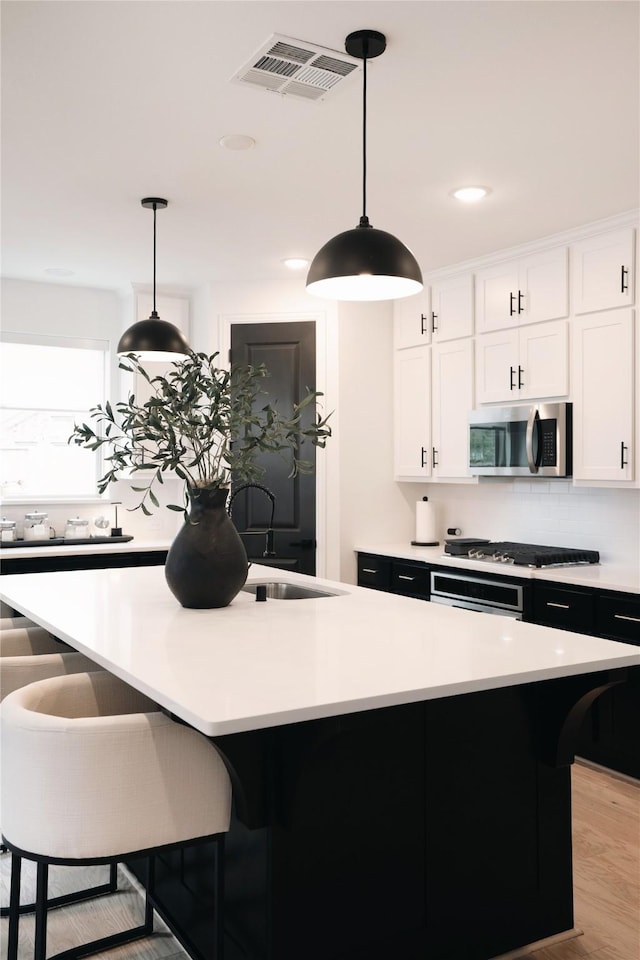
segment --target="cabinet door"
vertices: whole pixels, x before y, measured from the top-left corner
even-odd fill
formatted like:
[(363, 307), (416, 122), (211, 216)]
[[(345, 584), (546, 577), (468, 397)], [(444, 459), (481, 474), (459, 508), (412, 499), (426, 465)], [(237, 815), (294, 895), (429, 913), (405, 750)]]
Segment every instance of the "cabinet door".
[(422, 480), (431, 474), (430, 388), (431, 384), (431, 347), (415, 347), (396, 351), (394, 375), (395, 470), (396, 479)]
[(518, 292), (520, 296), (518, 303), (520, 323), (530, 323), (567, 317), (569, 312), (568, 293), (568, 247), (556, 247), (525, 258), (520, 263)]
[(394, 345), (396, 349), (418, 346), (430, 343), (431, 339), (430, 290), (426, 288), (418, 294), (411, 297), (401, 299), (394, 302)]
[(522, 327), (519, 332), (519, 358), (517, 383), (519, 387), (517, 399), (532, 399), (567, 396), (569, 388), (568, 323), (562, 320)]
[(634, 248), (635, 232), (632, 227), (609, 232), (577, 242), (571, 247), (572, 267), (572, 312), (579, 314), (632, 305), (634, 301)]
[(513, 260), (501, 263), (478, 271), (475, 276), (475, 311), (476, 329), (478, 333), (499, 329), (513, 327), (519, 324), (517, 296), (519, 280), (518, 261)]
[(593, 314), (575, 318), (572, 333), (573, 431), (573, 475), (575, 480), (633, 481), (633, 422), (634, 390), (633, 377), (634, 347), (633, 310)]
[(445, 478), (469, 477), (468, 456), (469, 431), (468, 414), (473, 407), (474, 391), (474, 361), (472, 341), (467, 339), (432, 346), (433, 381), (432, 390), (432, 461), (434, 477)]
[(503, 330), (476, 337), (476, 402), (481, 403), (509, 401), (518, 401), (517, 373), (519, 350), (518, 330)]
[(432, 340), (436, 342), (471, 336), (473, 332), (473, 274), (465, 274), (449, 278), (433, 284), (431, 291), (431, 318)]

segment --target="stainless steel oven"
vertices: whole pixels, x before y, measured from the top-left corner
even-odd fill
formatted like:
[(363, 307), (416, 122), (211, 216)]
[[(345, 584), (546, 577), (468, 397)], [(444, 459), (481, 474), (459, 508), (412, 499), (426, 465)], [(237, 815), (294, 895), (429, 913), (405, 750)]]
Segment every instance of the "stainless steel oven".
[(430, 595), (431, 602), (492, 614), (519, 620), (523, 620), (523, 586), (508, 582), (502, 583), (498, 581), (485, 579), (478, 576), (431, 570)]

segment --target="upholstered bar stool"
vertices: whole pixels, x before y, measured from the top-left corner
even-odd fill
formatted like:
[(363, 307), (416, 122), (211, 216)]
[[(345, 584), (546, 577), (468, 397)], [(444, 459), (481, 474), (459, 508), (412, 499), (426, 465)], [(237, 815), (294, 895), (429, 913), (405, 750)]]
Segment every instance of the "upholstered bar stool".
[(28, 618), (23, 616), (17, 616), (13, 617), (6, 617), (0, 618), (0, 632), (18, 627), (20, 628), (35, 627), (35, 623)]
[[(12, 853), (12, 867), (8, 949), (8, 960), (17, 960), (20, 868), (23, 857), (37, 863), (35, 960), (46, 960), (48, 864), (116, 863), (128, 858), (147, 857), (148, 875), (144, 922), (139, 927), (107, 936), (61, 954), (67, 960), (99, 952), (153, 932), (153, 857), (158, 850), (214, 841), (221, 843), (230, 821), (231, 787), (226, 768), (215, 747), (202, 734), (167, 717), (153, 702), (106, 671), (43, 680), (11, 693), (3, 702), (3, 840)], [(219, 957), (222, 938), (222, 890), (221, 851), (218, 847), (216, 879)]]
[[(28, 629), (17, 628), (0, 633), (0, 700), (12, 692), (33, 682), (52, 677), (85, 672), (99, 669), (98, 665), (66, 645), (52, 639), (47, 632), (38, 628)], [(114, 892), (117, 888), (117, 868), (114, 864), (110, 869), (108, 882), (72, 892), (50, 899), (49, 906), (55, 907)], [(32, 913), (35, 909), (35, 903), (25, 903), (20, 906), (20, 913)], [(9, 910), (3, 905), (0, 909), (0, 917), (8, 916)], [(4, 845), (0, 843), (0, 851), (6, 852)]]

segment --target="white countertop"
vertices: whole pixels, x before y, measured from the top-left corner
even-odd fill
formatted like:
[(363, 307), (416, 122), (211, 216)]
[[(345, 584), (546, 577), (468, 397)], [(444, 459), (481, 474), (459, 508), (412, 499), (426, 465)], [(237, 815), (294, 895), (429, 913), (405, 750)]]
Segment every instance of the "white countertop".
[(150, 540), (141, 540), (135, 538), (129, 541), (111, 542), (94, 542), (90, 538), (81, 544), (64, 544), (12, 547), (3, 549), (0, 546), (0, 560), (41, 558), (49, 556), (59, 556), (88, 555), (156, 551), (168, 550), (172, 542), (172, 539)]
[(0, 578), (0, 597), (207, 735), (219, 735), (542, 680), (640, 664), (639, 647), (546, 628), (500, 617), (480, 616), (472, 612), (253, 565), (248, 582), (282, 580), (333, 588), (342, 595), (317, 599), (259, 602), (243, 591), (228, 607), (216, 610), (182, 609), (167, 587), (162, 566), (14, 575)]
[(630, 566), (606, 563), (558, 567), (536, 568), (483, 561), (476, 561), (444, 554), (444, 543), (436, 547), (418, 547), (403, 543), (356, 544), (354, 551), (392, 558), (409, 560), (513, 577), (557, 582), (567, 586), (578, 585), (607, 590), (635, 593), (640, 593), (640, 566)]

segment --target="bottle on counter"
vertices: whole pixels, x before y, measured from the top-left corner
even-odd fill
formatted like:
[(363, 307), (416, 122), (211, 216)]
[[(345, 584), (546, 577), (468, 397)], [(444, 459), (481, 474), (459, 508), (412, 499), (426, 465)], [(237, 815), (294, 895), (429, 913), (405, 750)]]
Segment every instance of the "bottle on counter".
[(17, 540), (16, 527), (16, 522), (3, 517), (0, 521), (0, 542), (11, 542)]

